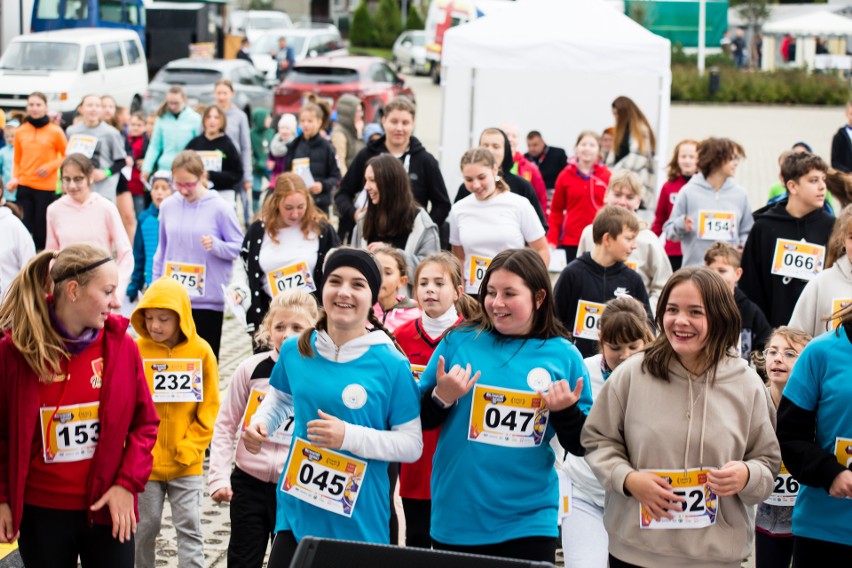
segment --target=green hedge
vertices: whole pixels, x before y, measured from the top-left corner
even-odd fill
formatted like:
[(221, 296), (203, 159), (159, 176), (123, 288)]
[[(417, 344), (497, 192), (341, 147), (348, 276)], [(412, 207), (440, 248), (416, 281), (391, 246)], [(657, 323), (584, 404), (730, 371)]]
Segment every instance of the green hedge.
[(729, 67), (719, 67), (720, 81), (718, 92), (711, 96), (709, 92), (710, 75), (709, 68), (703, 77), (699, 77), (696, 67), (690, 65), (672, 64), (672, 77), (671, 100), (682, 102), (728, 102), (778, 104), (844, 105), (850, 98), (850, 87), (848, 81), (834, 75), (815, 73), (808, 74), (803, 70), (779, 70), (772, 72), (748, 72)]

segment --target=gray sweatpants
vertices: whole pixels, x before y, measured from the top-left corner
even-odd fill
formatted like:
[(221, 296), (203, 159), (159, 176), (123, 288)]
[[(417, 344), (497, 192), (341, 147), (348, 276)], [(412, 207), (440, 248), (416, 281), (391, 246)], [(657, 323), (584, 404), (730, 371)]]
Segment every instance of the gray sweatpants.
[(185, 476), (167, 482), (151, 481), (146, 483), (145, 490), (138, 498), (139, 520), (135, 537), (136, 568), (156, 568), (156, 539), (160, 532), (165, 497), (168, 496), (172, 514), (172, 519), (177, 535), (178, 563), (181, 568), (204, 568), (204, 558), (200, 511), (202, 496), (202, 476)]

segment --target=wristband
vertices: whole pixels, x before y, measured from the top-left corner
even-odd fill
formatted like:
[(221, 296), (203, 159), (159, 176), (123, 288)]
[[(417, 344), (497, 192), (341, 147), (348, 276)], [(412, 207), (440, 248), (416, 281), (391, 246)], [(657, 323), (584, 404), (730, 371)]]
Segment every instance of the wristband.
[(103, 170), (105, 173), (106, 178), (111, 177), (112, 173), (113, 172), (109, 169), (111, 168), (104, 168)]
[(441, 407), (446, 410), (453, 406), (456, 403), (448, 403), (445, 401), (437, 394), (436, 389), (433, 389), (431, 397), (434, 402), (435, 402)]

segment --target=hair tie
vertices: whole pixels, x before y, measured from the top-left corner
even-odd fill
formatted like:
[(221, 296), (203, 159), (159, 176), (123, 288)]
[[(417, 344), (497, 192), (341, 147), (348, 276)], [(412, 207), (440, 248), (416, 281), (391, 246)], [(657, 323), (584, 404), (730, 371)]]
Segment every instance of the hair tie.
[(52, 255), (53, 259), (57, 259), (59, 255), (60, 251), (56, 250), (58, 251), (53, 251)]

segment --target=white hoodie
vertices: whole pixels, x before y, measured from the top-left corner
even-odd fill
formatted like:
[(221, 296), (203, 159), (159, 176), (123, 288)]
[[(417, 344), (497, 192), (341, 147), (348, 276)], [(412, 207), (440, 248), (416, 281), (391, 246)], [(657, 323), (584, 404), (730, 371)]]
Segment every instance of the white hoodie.
[(820, 273), (805, 286), (796, 304), (789, 322), (789, 326), (805, 331), (814, 337), (826, 332), (833, 324), (825, 320), (840, 307), (835, 305), (835, 301), (852, 301), (852, 263), (847, 255), (840, 256), (832, 267)]
[(23, 224), (14, 214), (10, 208), (0, 206), (0, 250), (0, 298), (4, 297), (12, 281), (31, 258), (35, 256), (35, 245), (29, 233)]

